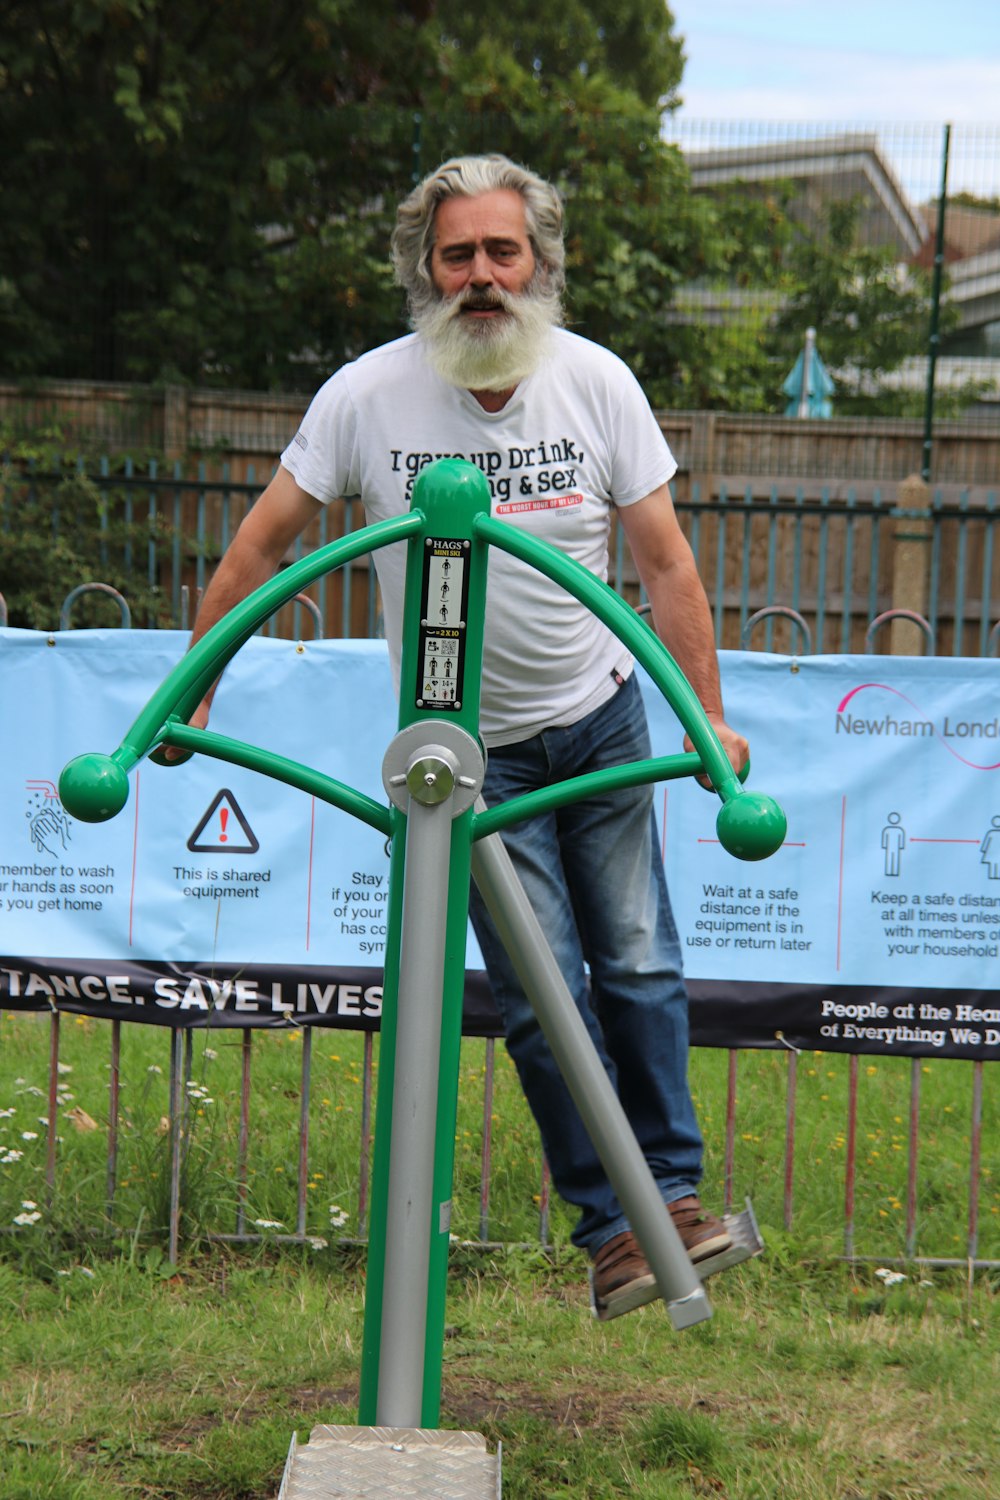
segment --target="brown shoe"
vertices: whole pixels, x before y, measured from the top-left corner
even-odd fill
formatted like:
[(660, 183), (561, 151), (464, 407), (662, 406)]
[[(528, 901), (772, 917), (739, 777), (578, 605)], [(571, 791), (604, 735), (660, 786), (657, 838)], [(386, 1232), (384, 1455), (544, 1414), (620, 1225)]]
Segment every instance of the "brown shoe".
[(634, 1234), (629, 1230), (614, 1237), (599, 1248), (592, 1259), (591, 1279), (593, 1301), (598, 1317), (603, 1320), (614, 1317), (655, 1300), (659, 1295), (656, 1280)]
[(721, 1220), (703, 1209), (697, 1196), (692, 1195), (670, 1202), (668, 1206), (674, 1225), (691, 1260), (696, 1263), (730, 1248), (733, 1241)]

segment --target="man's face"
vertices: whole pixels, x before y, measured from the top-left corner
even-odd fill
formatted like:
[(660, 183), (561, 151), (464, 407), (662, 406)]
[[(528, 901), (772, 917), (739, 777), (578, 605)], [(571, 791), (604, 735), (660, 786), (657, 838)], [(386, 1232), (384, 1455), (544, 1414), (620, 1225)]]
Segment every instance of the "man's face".
[(432, 282), (444, 299), (461, 298), (461, 319), (469, 325), (505, 318), (503, 309), (490, 304), (495, 289), (518, 296), (526, 289), (537, 266), (526, 229), (524, 199), (514, 190), (499, 189), (474, 197), (452, 197), (439, 204), (435, 217), (435, 238), (430, 265)]
[(436, 211), (430, 269), (433, 294), (418, 307), (411, 305), (414, 327), (422, 336), (430, 365), (449, 384), (479, 392), (509, 392), (534, 371), (546, 351), (552, 327), (562, 321), (559, 294), (549, 290), (544, 270), (537, 262), (528, 237), (524, 201), (519, 193), (501, 188), (473, 197), (444, 199)]

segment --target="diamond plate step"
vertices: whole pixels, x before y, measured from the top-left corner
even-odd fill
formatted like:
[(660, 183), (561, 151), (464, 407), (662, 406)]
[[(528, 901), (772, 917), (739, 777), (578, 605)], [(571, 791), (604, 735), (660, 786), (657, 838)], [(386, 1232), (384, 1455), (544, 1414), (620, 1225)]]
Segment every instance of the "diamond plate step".
[(477, 1433), (413, 1428), (328, 1426), (314, 1427), (306, 1444), (299, 1445), (293, 1434), (278, 1500), (362, 1500), (372, 1496), (382, 1500), (500, 1500), (500, 1452), (489, 1454), (484, 1437)]

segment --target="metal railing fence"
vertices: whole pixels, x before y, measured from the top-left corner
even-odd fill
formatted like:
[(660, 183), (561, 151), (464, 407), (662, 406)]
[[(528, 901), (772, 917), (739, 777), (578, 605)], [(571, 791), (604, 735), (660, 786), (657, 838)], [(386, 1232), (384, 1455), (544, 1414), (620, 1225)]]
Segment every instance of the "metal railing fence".
[[(845, 1108), (827, 1171), (840, 1184), (841, 1252), (847, 1260), (965, 1268), (969, 1274), (1000, 1269), (995, 1224), (983, 1231), (984, 1214), (997, 1212), (991, 1169), (983, 1163), (985, 1076), (983, 1061), (929, 1063), (921, 1058), (880, 1059), (878, 1067), (854, 1054), (836, 1061), (847, 1070)], [(233, 1203), (231, 1228), (197, 1228), (196, 1236), (230, 1245), (268, 1243), (313, 1245), (327, 1236), (311, 1208), (314, 1099), (313, 1056), (317, 1030), (322, 1041), (338, 1034), (304, 1026), (301, 1033), (296, 1136), (286, 1153), (295, 1159), (294, 1227), (260, 1226), (248, 1205), (254, 1157), (252, 1105), (255, 1057), (273, 1042), (273, 1033), (239, 1032), (240, 1077), (235, 1170), (228, 1197)], [(104, 1209), (99, 1222), (85, 1226), (88, 1236), (113, 1238), (145, 1232), (165, 1235), (170, 1261), (176, 1262), (184, 1237), (185, 1208), (183, 1186), (198, 1091), (193, 1092), (194, 1030), (170, 1026), (167, 1038), (169, 1111), (160, 1128), (169, 1138), (169, 1207), (164, 1224), (124, 1222), (118, 1204), (122, 1120), (122, 1020), (89, 1022), (108, 1030), (109, 1040)], [(893, 1076), (897, 1094), (908, 1075), (905, 1127), (891, 1145), (903, 1159), (892, 1240), (876, 1251), (858, 1249), (857, 1205), (869, 1182), (861, 1122), (865, 1103), (863, 1075), (879, 1073), (871, 1088), (884, 1093), (887, 1073)], [(814, 1182), (817, 1168), (802, 1142), (804, 1119), (800, 1095), (803, 1070), (821, 1054), (803, 1055), (786, 1044), (783, 1051), (784, 1139), (765, 1143), (772, 1181), (781, 1183), (780, 1218), (786, 1231), (796, 1226), (796, 1194), (805, 1173)], [(485, 1038), (482, 1070), (478, 1181), (474, 1206), (477, 1231), (461, 1243), (485, 1249), (499, 1247), (491, 1235), (496, 1073), (495, 1039)], [(966, 1162), (955, 1162), (947, 1145), (943, 1164), (932, 1117), (923, 1104), (927, 1074), (943, 1065), (967, 1074)], [(737, 1165), (741, 1142), (751, 1138), (743, 1128), (741, 1080), (748, 1063), (743, 1049), (728, 1048), (719, 1183), (724, 1211), (741, 1208), (747, 1185), (741, 1187)], [(346, 1245), (362, 1242), (367, 1234), (376, 1048), (372, 1032), (365, 1032), (358, 1090), (357, 1174), (350, 1235), (335, 1237)], [(61, 1034), (66, 1016), (53, 1004), (48, 1020), (45, 1175), (48, 1208), (57, 1196), (57, 1164), (62, 1116)], [(921, 1240), (922, 1172), (927, 1172), (929, 1201), (939, 1194), (943, 1167), (948, 1177), (951, 1244), (927, 1247)], [(537, 1244), (546, 1248), (552, 1239), (549, 1170), (538, 1147)]]
[[(904, 612), (917, 613), (928, 622), (930, 649), (949, 656), (995, 655), (1000, 592), (995, 526), (999, 491), (989, 490), (974, 499), (968, 488), (951, 500), (917, 482), (901, 502), (877, 488), (866, 498), (850, 486), (843, 498), (835, 498), (830, 487), (821, 487), (817, 498), (809, 497), (799, 485), (786, 499), (775, 485), (765, 495), (748, 483), (741, 494), (730, 494), (723, 484), (719, 502), (701, 505), (697, 487), (691, 503), (677, 502), (714, 607), (717, 646), (734, 648), (745, 645), (748, 622), (763, 609), (769, 612), (764, 629), (763, 649), (845, 654), (890, 650), (910, 655), (927, 648), (918, 633), (904, 624)], [(780, 608), (790, 609), (807, 624), (804, 638), (775, 647), (780, 635)], [(871, 623), (891, 611), (898, 620), (884, 638), (872, 637)]]
[[(737, 489), (721, 478), (712, 488), (691, 474), (675, 485), (675, 503), (713, 605), (717, 646), (740, 649), (749, 620), (762, 609), (790, 608), (806, 622), (810, 649), (818, 652), (911, 651), (924, 644), (906, 623), (906, 610), (925, 617), (938, 655), (995, 655), (1000, 617), (1000, 548), (996, 540), (1000, 488), (978, 485), (931, 488), (914, 476), (897, 486), (748, 480)], [(80, 463), (65, 470), (7, 472), (0, 484), (0, 548), (7, 544), (8, 574), (13, 575), (26, 514), (40, 519), (57, 538), (73, 495), (65, 481), (76, 477), (94, 486), (103, 504), (91, 541), (91, 575), (78, 576), (89, 560), (79, 559), (74, 586), (114, 574), (128, 602), (131, 581), (140, 580), (142, 608), (132, 623), (186, 628), (213, 567), (261, 488), (252, 464), (238, 481), (223, 464), (220, 478), (210, 478), (205, 463), (187, 478), (179, 461), (164, 473), (154, 461), (143, 470), (126, 459), (119, 474), (105, 458), (94, 471)], [(372, 563), (364, 559), (317, 582), (312, 601), (298, 600), (269, 622), (267, 632), (296, 638), (312, 632), (334, 638), (380, 634), (380, 606)], [(360, 501), (339, 501), (323, 508), (316, 524), (295, 543), (287, 562), (364, 524)], [(118, 623), (119, 606), (90, 592), (52, 606), (51, 629), (62, 615), (74, 625)], [(638, 579), (621, 529), (612, 532), (609, 565), (611, 583), (631, 603), (642, 602)], [(870, 640), (869, 624), (887, 611), (897, 611), (891, 631)], [(782, 639), (780, 616), (771, 614), (765, 626), (765, 649)], [(13, 578), (0, 575), (0, 591), (8, 591)]]

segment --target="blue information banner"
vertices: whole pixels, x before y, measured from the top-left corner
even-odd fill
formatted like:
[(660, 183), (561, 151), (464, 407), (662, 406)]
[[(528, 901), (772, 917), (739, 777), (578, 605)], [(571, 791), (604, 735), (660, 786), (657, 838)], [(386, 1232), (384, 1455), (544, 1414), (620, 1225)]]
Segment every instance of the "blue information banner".
[[(788, 813), (787, 841), (769, 861), (747, 864), (729, 857), (715, 837), (718, 800), (690, 781), (660, 785), (655, 793), (663, 856), (692, 992), (694, 1040), (723, 1045), (806, 1045), (838, 1050), (1000, 1057), (1000, 723), (996, 661), (848, 656), (795, 658), (758, 653), (721, 654), (727, 716), (751, 741), (752, 785), (775, 795)], [(124, 811), (108, 824), (83, 824), (64, 813), (55, 791), (62, 765), (82, 751), (111, 751), (187, 646), (186, 633), (129, 631), (32, 632), (0, 629), (0, 696), (6, 728), (0, 774), (0, 1005), (59, 1006), (170, 1024), (287, 1024), (292, 1020), (375, 1027), (380, 1012), (389, 864), (382, 837), (344, 813), (257, 774), (200, 756), (172, 769), (141, 764)], [(230, 664), (214, 703), (212, 728), (319, 769), (384, 803), (380, 766), (398, 722), (385, 644), (377, 641), (296, 642), (255, 637)], [(683, 733), (663, 699), (644, 681), (655, 755), (679, 750)], [(475, 939), (469, 934), (471, 1031), (496, 1030)]]
[[(132, 792), (123, 812), (105, 824), (86, 824), (67, 817), (54, 793), (61, 766), (81, 750), (114, 750), (145, 701), (183, 654), (188, 636), (179, 632), (74, 632), (48, 637), (9, 630), (0, 641), (0, 679), (5, 703), (33, 702), (31, 733), (8, 743), (4, 753), (5, 813), (0, 815), (0, 894), (3, 898), (3, 929), (26, 952), (148, 959), (367, 964), (379, 962), (384, 949), (388, 862), (382, 837), (347, 815), (252, 772), (200, 756), (172, 769), (145, 762), (131, 775)], [(255, 637), (233, 661), (216, 696), (211, 728), (311, 765), (385, 803), (380, 764), (397, 723), (385, 643), (368, 641), (306, 644)]]
[[(740, 864), (722, 850), (714, 836), (715, 803), (690, 782), (667, 788), (659, 796), (666, 866), (691, 976), (938, 988), (1000, 987), (1000, 663), (979, 660), (831, 657), (792, 659), (755, 653), (725, 655), (723, 673), (727, 719), (746, 733), (751, 745), (752, 785), (776, 794), (788, 817), (787, 841), (772, 858), (757, 865)], [(670, 741), (669, 713), (647, 693), (656, 742)]]

